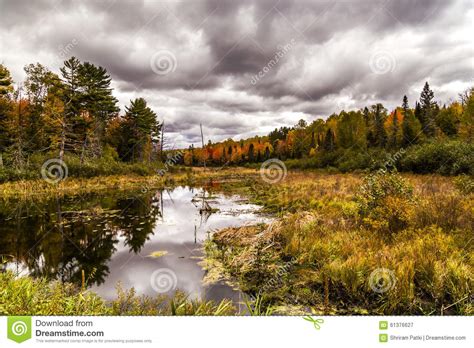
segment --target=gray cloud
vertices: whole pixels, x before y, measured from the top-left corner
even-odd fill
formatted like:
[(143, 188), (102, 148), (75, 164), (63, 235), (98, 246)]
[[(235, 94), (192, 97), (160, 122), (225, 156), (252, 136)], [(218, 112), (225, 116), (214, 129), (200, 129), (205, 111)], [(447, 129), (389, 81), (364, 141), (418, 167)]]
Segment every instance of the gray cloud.
[[(143, 95), (157, 111), (179, 147), (199, 142), (199, 123), (203, 123), (208, 138), (214, 141), (266, 133), (267, 129), (295, 123), (300, 117), (310, 121), (342, 109), (355, 109), (371, 103), (381, 102), (391, 109), (399, 104), (403, 95), (407, 94), (412, 102), (418, 97), (424, 81), (431, 81), (438, 101), (445, 102), (472, 84), (472, 36), (469, 31), (474, 15), (470, 0), (448, 1), (435, 0), (319, 1), (274, 0), (126, 1), (107, 0), (78, 2), (70, 0), (42, 1), (17, 1), (1, 0), (0, 7), (3, 15), (0, 24), (0, 59), (12, 72), (17, 81), (24, 79), (23, 66), (38, 61), (57, 72), (64, 58), (74, 55), (80, 59), (106, 67), (113, 77), (117, 95), (123, 107), (133, 98)], [(164, 50), (171, 53), (172, 68), (168, 74), (159, 75), (154, 72), (161, 62), (155, 54)]]

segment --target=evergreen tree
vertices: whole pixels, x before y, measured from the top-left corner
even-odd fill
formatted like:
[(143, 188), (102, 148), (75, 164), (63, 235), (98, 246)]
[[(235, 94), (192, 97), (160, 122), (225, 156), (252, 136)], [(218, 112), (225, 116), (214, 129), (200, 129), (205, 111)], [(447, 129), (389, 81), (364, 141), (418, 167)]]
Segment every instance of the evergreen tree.
[(80, 62), (76, 57), (72, 57), (68, 60), (64, 61), (64, 66), (60, 70), (63, 80), (65, 88), (63, 98), (64, 96), (65, 105), (66, 107), (65, 111), (69, 118), (73, 118), (78, 116), (80, 112), (81, 97), (80, 88), (80, 75), (79, 77)]
[(121, 127), (122, 141), (119, 150), (119, 154), (122, 159), (126, 161), (133, 161), (149, 159), (154, 146), (152, 145), (158, 143), (161, 126), (158, 121), (156, 114), (147, 105), (146, 101), (142, 98), (138, 98), (131, 102), (130, 106), (126, 107), (126, 112), (124, 120)]
[(268, 146), (265, 148), (264, 159), (264, 160), (268, 160), (270, 157), (270, 150)]
[(417, 139), (421, 130), (420, 123), (413, 113), (409, 108), (408, 101), (406, 94), (403, 99), (402, 108), (403, 117), (402, 128), (403, 139), (402, 142), (403, 146), (408, 146), (417, 142)]
[(12, 79), (10, 75), (10, 71), (4, 66), (0, 63), (0, 97), (3, 96), (7, 95), (9, 93), (13, 92), (13, 88), (12, 83), (13, 83)]
[(254, 162), (254, 145), (252, 142), (249, 147), (248, 154), (248, 158), (249, 162)]
[(364, 118), (367, 129), (368, 128), (370, 124), (370, 113), (368, 108), (366, 106), (363, 111)]
[(329, 152), (334, 150), (335, 148), (335, 137), (333, 132), (331, 128), (328, 128), (326, 134), (325, 139), (324, 137), (323, 148), (324, 150)]
[(112, 94), (111, 79), (106, 70), (102, 67), (98, 67), (88, 62), (86, 62), (79, 66), (79, 84), (81, 91), (81, 109), (87, 113), (90, 119), (88, 126), (93, 128), (92, 133), (89, 134), (90, 129), (87, 130), (92, 143), (95, 145), (94, 152), (96, 156), (101, 154), (103, 140), (105, 133), (105, 127), (107, 123), (119, 110), (117, 105), (118, 101)]
[[(12, 81), (9, 70), (7, 68), (0, 64), (0, 157), (5, 150), (10, 144), (10, 138), (8, 132), (7, 122), (8, 114), (12, 111), (13, 105), (8, 95), (13, 91)], [(0, 169), (3, 165), (3, 158), (0, 158)]]
[(380, 103), (373, 106), (374, 116), (374, 131), (375, 145), (379, 147), (385, 147), (387, 143), (387, 136), (384, 125), (386, 117), (386, 109)]
[(86, 122), (81, 116), (81, 103), (82, 95), (80, 89), (80, 79), (79, 72), (81, 63), (77, 58), (72, 57), (68, 60), (64, 61), (64, 66), (60, 70), (64, 87), (64, 93), (63, 91), (62, 96), (64, 107), (64, 125), (62, 145), (60, 152), (63, 153), (67, 149), (79, 152), (85, 141), (85, 137), (87, 126)]
[(420, 104), (419, 104), (417, 100), (415, 103), (415, 108), (414, 115), (419, 122), (422, 123), (422, 112)]
[(409, 106), (407, 97), (405, 94), (402, 101), (402, 104), (403, 116), (406, 116), (408, 109), (409, 111)]
[(430, 88), (428, 82), (426, 82), (420, 96), (421, 120), (422, 127), (423, 131), (426, 136), (434, 136), (435, 132), (435, 117), (436, 109), (435, 104), (433, 101), (434, 97), (434, 93)]

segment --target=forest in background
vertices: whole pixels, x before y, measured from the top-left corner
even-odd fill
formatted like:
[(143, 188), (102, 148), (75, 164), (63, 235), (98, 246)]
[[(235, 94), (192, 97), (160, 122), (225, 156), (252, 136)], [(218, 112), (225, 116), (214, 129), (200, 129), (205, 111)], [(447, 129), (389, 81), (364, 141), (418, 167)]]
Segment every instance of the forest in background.
[(443, 106), (434, 100), (434, 94), (427, 81), (421, 92), (419, 101), (411, 108), (405, 95), (400, 106), (390, 112), (380, 103), (355, 111), (343, 111), (330, 115), (326, 120), (318, 119), (309, 124), (302, 119), (294, 127), (283, 127), (274, 130), (265, 136), (236, 141), (231, 139), (213, 144), (209, 141), (204, 148), (195, 148), (191, 146), (184, 154), (183, 163), (189, 166), (206, 165), (222, 166), (227, 165), (244, 165), (261, 162), (273, 158), (283, 160), (291, 168), (333, 168), (344, 172), (360, 169), (375, 169), (389, 160), (401, 170), (423, 173), (437, 172), (444, 174), (474, 173), (473, 150), (474, 118), (474, 96), (472, 88), (459, 95), (459, 100)]
[(417, 101), (412, 106), (405, 95), (400, 106), (390, 112), (380, 103), (358, 110), (335, 112), (325, 120), (319, 118), (310, 123), (300, 120), (295, 126), (276, 129), (267, 135), (237, 141), (231, 139), (214, 143), (210, 140), (202, 148), (191, 146), (186, 150), (163, 149), (163, 125), (159, 122), (155, 113), (143, 98), (132, 99), (122, 115), (114, 96), (110, 76), (105, 68), (72, 57), (65, 61), (58, 75), (39, 63), (25, 66), (26, 80), (15, 85), (6, 66), (0, 65), (0, 181), (39, 178), (41, 165), (47, 160), (54, 157), (67, 164), (70, 176), (89, 176), (133, 173), (148, 175), (159, 172), (167, 162), (192, 166), (223, 166), (232, 165), (249, 166), (273, 158), (283, 160), (289, 168), (327, 168), (344, 172), (365, 169), (377, 169), (388, 161), (399, 170), (421, 173), (437, 173), (452, 175), (474, 172), (473, 146), (474, 123), (474, 89), (465, 91), (459, 95), (459, 100), (443, 106), (437, 100), (427, 81)]

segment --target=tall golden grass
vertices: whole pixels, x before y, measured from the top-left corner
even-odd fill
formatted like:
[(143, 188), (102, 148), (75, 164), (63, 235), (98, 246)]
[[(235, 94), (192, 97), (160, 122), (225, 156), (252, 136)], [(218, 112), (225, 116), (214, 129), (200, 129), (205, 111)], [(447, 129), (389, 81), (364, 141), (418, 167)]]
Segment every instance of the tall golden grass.
[[(228, 273), (237, 279), (245, 290), (255, 293), (265, 287), (268, 306), (282, 305), (288, 308), (309, 308), (322, 313), (422, 314), (474, 314), (472, 300), (474, 255), (473, 251), (474, 211), (474, 195), (463, 193), (456, 189), (451, 178), (436, 176), (398, 176), (372, 189), (368, 198), (373, 200), (385, 183), (388, 194), (376, 198), (376, 204), (369, 204), (370, 212), (361, 208), (360, 195), (369, 194), (363, 189), (369, 179), (356, 175), (321, 175), (309, 173), (290, 173), (285, 181), (271, 185), (256, 182), (240, 191), (247, 193), (270, 210), (280, 212), (281, 218), (269, 226), (258, 226), (224, 230), (215, 234), (212, 243), (206, 247), (209, 257), (219, 259)], [(295, 263), (279, 285), (269, 289), (265, 284), (275, 276), (275, 268), (289, 260)], [(394, 278), (382, 279), (387, 282), (384, 291), (374, 291), (370, 275), (380, 269)], [(395, 228), (386, 222), (392, 219), (404, 221)], [(393, 190), (393, 185), (401, 185), (400, 190)], [(385, 175), (375, 180), (387, 180)]]

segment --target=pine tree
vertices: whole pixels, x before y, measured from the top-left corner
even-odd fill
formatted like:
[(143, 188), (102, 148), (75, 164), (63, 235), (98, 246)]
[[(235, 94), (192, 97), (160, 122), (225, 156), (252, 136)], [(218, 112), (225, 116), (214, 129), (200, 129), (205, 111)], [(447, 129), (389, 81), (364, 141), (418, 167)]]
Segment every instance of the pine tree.
[(12, 79), (10, 75), (10, 71), (4, 66), (0, 63), (0, 97), (3, 96), (7, 95), (9, 93), (13, 92), (13, 88), (12, 83), (13, 83)]
[(161, 126), (157, 119), (156, 114), (147, 105), (146, 101), (142, 98), (138, 98), (131, 102), (130, 106), (126, 107), (126, 114), (121, 129), (121, 133), (122, 142), (119, 149), (119, 155), (123, 160), (130, 161), (144, 160), (150, 157), (153, 145), (158, 143)]
[(105, 68), (95, 66), (87, 61), (79, 66), (79, 84), (81, 92), (81, 109), (86, 112), (90, 118), (90, 122), (87, 127), (93, 127), (93, 130), (87, 129), (86, 137), (92, 138), (88, 141), (95, 145), (93, 150), (96, 157), (101, 155), (106, 124), (119, 110), (117, 105), (118, 101), (112, 94), (111, 79)]
[(64, 120), (60, 153), (64, 154), (66, 148), (74, 151), (79, 152), (85, 141), (85, 137), (87, 126), (85, 120), (81, 116), (81, 103), (82, 95), (80, 89), (80, 81), (79, 71), (81, 63), (77, 58), (72, 57), (68, 60), (64, 61), (64, 66), (60, 70), (64, 87), (64, 90), (62, 96), (64, 107)]
[(254, 162), (254, 145), (252, 142), (249, 147), (248, 154), (248, 158), (249, 162)]
[(419, 104), (417, 100), (415, 103), (415, 108), (414, 115), (419, 122), (422, 123), (422, 112), (420, 104)]
[[(12, 111), (13, 105), (8, 95), (13, 91), (12, 81), (9, 70), (7, 68), (0, 64), (0, 156), (1, 157), (3, 152), (5, 151), (6, 147), (10, 145), (10, 138), (8, 133), (7, 120), (8, 114)], [(4, 159), (0, 158), (0, 166), (1, 168), (3, 165), (3, 160)]]
[(265, 148), (264, 157), (264, 159), (267, 160), (270, 158), (270, 150), (268, 146)]
[(333, 132), (331, 128), (328, 128), (326, 134), (325, 139), (324, 137), (323, 148), (324, 150), (329, 152), (334, 150), (335, 148), (335, 137)]
[(384, 123), (386, 118), (386, 110), (383, 105), (379, 103), (372, 107), (374, 111), (374, 135), (376, 146), (385, 147), (387, 143), (387, 135), (384, 127)]
[(78, 116), (80, 112), (81, 95), (79, 88), (79, 83), (80, 75), (79, 77), (80, 62), (77, 58), (72, 57), (68, 60), (64, 61), (64, 66), (60, 70), (63, 80), (65, 88), (64, 93), (64, 100), (66, 108), (65, 112), (71, 119)]
[(417, 142), (417, 139), (421, 130), (420, 123), (413, 113), (409, 108), (408, 101), (406, 94), (403, 99), (402, 108), (403, 115), (402, 130), (403, 138), (402, 142), (403, 146), (408, 146), (413, 144)]
[(435, 117), (436, 109), (433, 101), (434, 97), (434, 93), (430, 88), (428, 82), (426, 82), (420, 96), (421, 120), (422, 127), (423, 131), (426, 136), (434, 136), (435, 132)]
[(403, 116), (405, 116), (406, 115), (408, 110), (409, 110), (409, 106), (407, 97), (408, 96), (404, 95), (402, 103)]
[(370, 113), (368, 108), (366, 106), (363, 111), (364, 118), (367, 129), (370, 125)]

